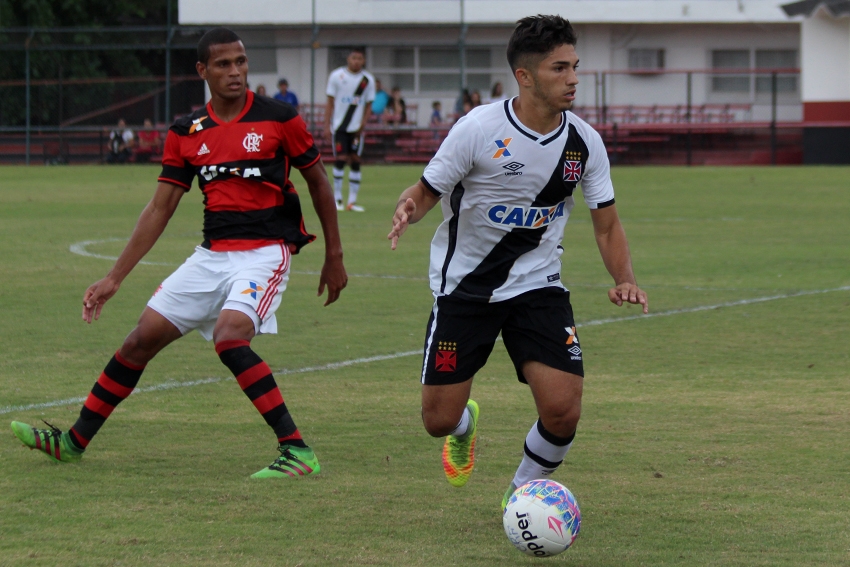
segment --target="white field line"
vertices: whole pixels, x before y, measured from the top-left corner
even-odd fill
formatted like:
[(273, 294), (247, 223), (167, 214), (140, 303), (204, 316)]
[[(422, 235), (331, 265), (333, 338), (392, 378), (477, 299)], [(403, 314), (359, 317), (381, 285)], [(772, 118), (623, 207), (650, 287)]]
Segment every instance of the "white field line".
[[(578, 328), (619, 322), (699, 312), (728, 307), (734, 307), (803, 296), (822, 294), (841, 291), (850, 291), (850, 285), (837, 288), (803, 291), (701, 306), (616, 318), (599, 319), (577, 324)], [(305, 367), (297, 369), (282, 369), (273, 371), (277, 375), (286, 375), (337, 369), (365, 363), (395, 359), (422, 354), (421, 349), (353, 359), (321, 365)], [(216, 383), (227, 380), (234, 380), (234, 377), (212, 377), (203, 379), (181, 382), (172, 381), (135, 389), (132, 394), (161, 391), (179, 388), (186, 388), (206, 384)], [(86, 397), (79, 397), (25, 405), (0, 407), (0, 415), (15, 412), (28, 411), (81, 403), (85, 401)]]

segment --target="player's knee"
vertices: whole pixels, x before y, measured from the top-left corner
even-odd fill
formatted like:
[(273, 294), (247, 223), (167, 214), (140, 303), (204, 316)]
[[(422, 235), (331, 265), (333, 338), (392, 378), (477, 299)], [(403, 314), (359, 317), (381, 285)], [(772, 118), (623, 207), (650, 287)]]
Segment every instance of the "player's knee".
[(566, 438), (572, 436), (575, 432), (581, 416), (581, 406), (579, 402), (578, 404), (569, 404), (543, 412), (540, 418), (544, 428), (556, 436)]
[(148, 340), (136, 329), (127, 336), (119, 351), (122, 357), (129, 362), (139, 365), (145, 365), (155, 356), (160, 349), (157, 345)]
[(360, 170), (360, 163), (359, 159), (355, 159), (353, 157), (350, 166), (350, 168), (352, 172), (359, 172)]
[(345, 160), (340, 159), (336, 159), (334, 163), (334, 168), (338, 170), (343, 170), (346, 164)]
[(427, 433), (433, 437), (444, 437), (453, 431), (457, 426), (461, 416), (458, 416), (456, 420), (451, 417), (447, 416), (443, 413), (427, 410), (423, 406), (422, 413), (422, 418), (424, 427)]

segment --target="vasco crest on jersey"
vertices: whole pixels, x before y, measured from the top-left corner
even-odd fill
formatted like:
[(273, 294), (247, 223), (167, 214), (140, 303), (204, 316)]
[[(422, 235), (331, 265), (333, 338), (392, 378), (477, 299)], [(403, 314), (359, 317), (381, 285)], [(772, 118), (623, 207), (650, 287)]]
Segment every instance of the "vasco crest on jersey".
[(581, 152), (570, 150), (566, 150), (563, 173), (563, 180), (567, 182), (577, 183), (581, 180), (582, 174)]

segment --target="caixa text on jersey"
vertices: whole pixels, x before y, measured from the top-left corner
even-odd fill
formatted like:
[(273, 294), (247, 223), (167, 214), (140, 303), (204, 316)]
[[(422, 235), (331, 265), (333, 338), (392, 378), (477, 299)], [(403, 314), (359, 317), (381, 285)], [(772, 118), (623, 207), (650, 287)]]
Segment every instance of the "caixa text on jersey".
[(564, 216), (564, 212), (565, 202), (561, 202), (556, 205), (551, 207), (525, 207), (501, 205), (493, 205), (488, 211), (488, 217), (491, 223), (500, 226), (535, 228), (545, 226)]

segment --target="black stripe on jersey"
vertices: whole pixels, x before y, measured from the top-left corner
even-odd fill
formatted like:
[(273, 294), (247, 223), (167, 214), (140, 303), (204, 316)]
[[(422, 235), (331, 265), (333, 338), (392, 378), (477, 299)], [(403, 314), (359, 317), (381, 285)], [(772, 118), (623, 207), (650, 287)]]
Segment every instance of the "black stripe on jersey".
[[(337, 129), (337, 131), (346, 132), (349, 124), (359, 104), (350, 104), (344, 117), (340, 125)], [(353, 95), (354, 99), (362, 95), (368, 85), (369, 80), (367, 76), (364, 75), (358, 85), (358, 86)]]
[(567, 123), (566, 113), (561, 113), (561, 124), (556, 133), (540, 143), (540, 145), (547, 145), (551, 142), (557, 139), (562, 133)]
[(615, 204), (615, 199), (612, 198), (611, 200), (607, 201), (597, 204), (596, 208), (599, 209), (605, 208), (611, 206)]
[(509, 99), (504, 101), (504, 110), (507, 118), (514, 128), (527, 137), (534, 141), (538, 141), (539, 138), (535, 136), (528, 132), (519, 125), (513, 118), (510, 111), (509, 107), (510, 101), (513, 99)]
[(449, 223), (447, 252), (442, 269), (442, 282), (440, 292), (444, 294), (446, 284), (448, 268), (454, 253), (456, 249), (460, 207), (462, 198), (466, 190), (460, 182), (455, 187), (450, 198), (450, 205), (453, 215)]
[(204, 242), (202, 246), (209, 249), (212, 241), (227, 240), (283, 240), (287, 243), (295, 245), (297, 250), (315, 239), (315, 236), (303, 233), (300, 229), (301, 225), (301, 210), (297, 194), (287, 194), (283, 206), (251, 211), (204, 211)]
[(420, 179), (427, 189), (432, 192), (435, 196), (441, 197), (443, 195), (433, 187), (424, 176), (420, 178)]
[(283, 123), (295, 118), (298, 114), (297, 110), (290, 104), (267, 97), (254, 96), (252, 105), (246, 114), (239, 121), (240, 123), (249, 122), (264, 122), (273, 121)]
[(165, 164), (163, 164), (161, 173), (158, 179), (160, 181), (172, 183), (182, 187), (188, 191), (191, 187), (196, 172), (194, 168), (190, 166), (185, 167), (181, 167)]
[[(522, 228), (515, 228), (508, 232), (481, 262), (477, 267), (466, 275), (449, 295), (470, 300), (489, 301), (494, 291), (505, 283), (515, 262), (520, 256), (537, 248), (548, 226), (532, 229)], [(567, 140), (554, 170), (547, 183), (536, 197), (530, 207), (550, 207), (556, 205), (572, 195), (577, 183), (564, 180), (564, 161), (566, 152), (580, 152), (583, 172), (589, 153), (588, 148), (577, 132), (574, 126), (570, 123)], [(442, 292), (444, 291), (446, 266), (444, 267)]]

